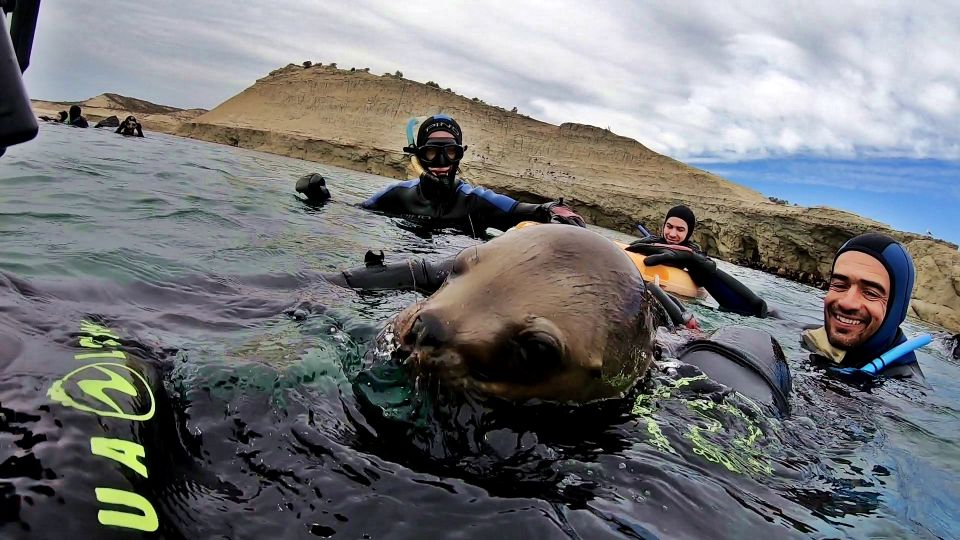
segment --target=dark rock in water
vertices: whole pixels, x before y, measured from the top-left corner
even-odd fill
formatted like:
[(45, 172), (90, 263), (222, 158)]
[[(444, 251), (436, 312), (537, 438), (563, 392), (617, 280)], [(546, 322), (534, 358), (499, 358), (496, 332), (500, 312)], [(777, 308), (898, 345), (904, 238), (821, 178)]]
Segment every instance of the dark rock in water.
[(326, 202), (330, 197), (329, 189), (327, 189), (324, 177), (316, 173), (312, 173), (302, 177), (297, 181), (295, 190), (299, 193), (303, 193), (307, 197), (310, 202)]
[(954, 342), (954, 347), (952, 353), (952, 357), (956, 360), (960, 360), (960, 334), (956, 334), (953, 338)]
[(98, 122), (95, 126), (95, 128), (108, 127), (114, 128), (119, 126), (120, 124), (118, 117), (114, 115), (112, 115)]

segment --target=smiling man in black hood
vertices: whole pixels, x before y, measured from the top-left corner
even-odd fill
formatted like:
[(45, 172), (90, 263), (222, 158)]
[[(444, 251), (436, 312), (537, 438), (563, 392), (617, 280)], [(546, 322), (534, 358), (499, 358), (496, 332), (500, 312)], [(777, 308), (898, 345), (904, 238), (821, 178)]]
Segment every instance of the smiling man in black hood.
[[(463, 144), (463, 131), (455, 119), (443, 114), (436, 114), (420, 123), (414, 144), (403, 148), (424, 169), (418, 178), (388, 185), (361, 204), (363, 208), (406, 219), (422, 225), (434, 227), (454, 227), (480, 236), (489, 226), (504, 231), (524, 221), (551, 222), (585, 226), (584, 220), (561, 202), (538, 204), (524, 203), (482, 187), (470, 185), (458, 177), (460, 163), (468, 147)], [(313, 201), (312, 192), (307, 185), (296, 188)]]
[[(841, 367), (862, 368), (907, 339), (900, 327), (906, 318), (915, 278), (915, 272), (912, 259), (904, 246), (889, 236), (879, 233), (866, 233), (847, 241), (838, 251), (834, 261), (828, 291), (824, 298), (824, 326), (803, 332), (803, 345), (822, 358)], [(923, 374), (912, 350), (878, 371), (885, 376), (905, 378), (914, 377), (922, 379)]]

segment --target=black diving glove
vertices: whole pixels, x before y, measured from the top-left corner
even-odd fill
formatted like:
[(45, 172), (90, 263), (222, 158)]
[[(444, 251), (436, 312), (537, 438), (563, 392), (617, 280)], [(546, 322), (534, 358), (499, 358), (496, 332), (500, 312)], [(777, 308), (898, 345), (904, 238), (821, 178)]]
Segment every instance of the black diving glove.
[(555, 201), (541, 205), (541, 211), (544, 215), (544, 221), (546, 222), (573, 225), (586, 229), (586, 224), (582, 217), (566, 206), (562, 198), (558, 201)]
[(645, 244), (635, 243), (625, 248), (629, 251), (645, 254), (650, 253), (643, 261), (646, 266), (663, 265), (685, 269), (696, 284), (706, 289), (714, 298), (722, 309), (743, 315), (759, 317), (768, 317), (769, 311), (766, 302), (734, 277), (718, 269), (714, 261), (702, 254), (686, 250), (677, 250)]
[(633, 243), (625, 249), (629, 251), (648, 255), (644, 260), (644, 265), (651, 266), (662, 265), (685, 269), (693, 280), (699, 284), (705, 283), (717, 272), (716, 263), (704, 255), (687, 250), (672, 249), (659, 247), (648, 244), (641, 244)]

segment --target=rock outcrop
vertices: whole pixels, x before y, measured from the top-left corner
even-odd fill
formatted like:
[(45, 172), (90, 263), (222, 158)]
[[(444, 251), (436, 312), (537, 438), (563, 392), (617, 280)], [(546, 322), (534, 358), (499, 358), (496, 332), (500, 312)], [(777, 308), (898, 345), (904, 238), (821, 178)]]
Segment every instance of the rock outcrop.
[(115, 115), (111, 115), (99, 121), (94, 127), (97, 128), (102, 128), (106, 127), (111, 128), (117, 128), (120, 124), (119, 118)]
[[(125, 118), (130, 115), (136, 116), (145, 130), (173, 134), (183, 121), (191, 120), (207, 112), (205, 109), (183, 109), (151, 103), (147, 101), (111, 93), (105, 93), (80, 102), (53, 102), (38, 100), (31, 100), (35, 114), (56, 117), (58, 111), (68, 109), (72, 105), (78, 105), (82, 108), (83, 114), (91, 122), (108, 120), (111, 116)], [(108, 127), (117, 127), (118, 123)]]

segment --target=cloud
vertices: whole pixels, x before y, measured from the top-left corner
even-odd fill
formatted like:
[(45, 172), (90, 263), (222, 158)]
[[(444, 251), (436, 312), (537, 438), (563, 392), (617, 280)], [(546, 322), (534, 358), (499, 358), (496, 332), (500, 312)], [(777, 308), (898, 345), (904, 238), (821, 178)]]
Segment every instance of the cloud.
[(78, 0), (43, 4), (33, 64), (26, 79), (31, 93), (49, 99), (80, 99), (108, 90), (178, 106), (216, 106), (279, 65), (307, 60), (370, 68), (373, 73), (401, 71), (410, 79), (435, 82), (468, 96), (512, 108), (552, 123), (573, 121), (607, 127), (673, 157), (728, 160), (801, 154), (838, 157), (893, 156), (960, 159), (960, 67), (952, 45), (960, 41), (960, 4), (953, 2), (806, 2), (797, 4), (693, 1), (680, 3), (538, 1), (445, 2), (441, 5), (380, 0), (309, 3), (281, 0), (269, 3), (199, 2), (130, 3), (117, 0)]

